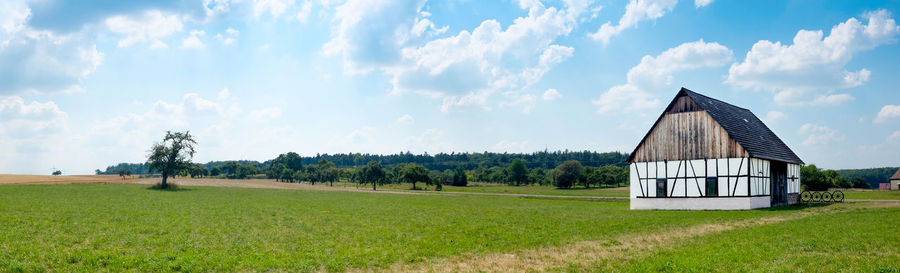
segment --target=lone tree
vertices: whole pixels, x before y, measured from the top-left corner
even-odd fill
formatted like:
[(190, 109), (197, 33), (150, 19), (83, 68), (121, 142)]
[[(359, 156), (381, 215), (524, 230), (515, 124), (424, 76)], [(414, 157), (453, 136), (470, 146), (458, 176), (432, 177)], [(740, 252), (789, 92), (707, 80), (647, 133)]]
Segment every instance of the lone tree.
[(52, 174), (52, 175), (57, 176), (61, 175), (63, 173), (59, 170), (55, 170)]
[(377, 183), (383, 182), (386, 177), (385, 171), (380, 163), (376, 161), (370, 161), (367, 165), (361, 168), (360, 173), (360, 178), (363, 183), (372, 183), (373, 187), (373, 191), (377, 189)]
[(180, 171), (189, 169), (191, 166), (191, 160), (195, 152), (195, 147), (197, 143), (189, 133), (189, 131), (183, 132), (175, 132), (167, 131), (166, 135), (162, 142), (154, 144), (150, 149), (147, 163), (149, 171), (160, 171), (162, 174), (162, 180), (159, 188), (168, 188), (167, 179), (169, 176), (173, 176)]

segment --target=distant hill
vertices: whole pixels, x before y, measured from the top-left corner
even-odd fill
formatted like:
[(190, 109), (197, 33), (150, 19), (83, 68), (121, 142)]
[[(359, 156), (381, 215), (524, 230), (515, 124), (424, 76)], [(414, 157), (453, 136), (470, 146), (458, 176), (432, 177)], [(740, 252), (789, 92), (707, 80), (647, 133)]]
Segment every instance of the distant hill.
[[(629, 154), (617, 152), (567, 151), (543, 151), (531, 153), (495, 153), (491, 152), (475, 153), (463, 153), (413, 154), (409, 152), (402, 152), (397, 154), (379, 155), (354, 153), (342, 154), (320, 154), (302, 157), (302, 164), (307, 165), (316, 164), (321, 158), (331, 161), (338, 167), (344, 168), (364, 165), (371, 161), (377, 161), (386, 166), (396, 165), (402, 163), (418, 163), (432, 170), (442, 171), (448, 169), (461, 168), (465, 170), (472, 170), (477, 168), (504, 167), (510, 164), (514, 159), (523, 159), (528, 168), (539, 168), (550, 169), (567, 160), (578, 160), (585, 166), (595, 167), (608, 165), (625, 166)], [(97, 169), (97, 174), (117, 174), (119, 169), (130, 170), (132, 174), (138, 175), (149, 173), (144, 163), (121, 163), (109, 166), (104, 170)], [(270, 164), (271, 159), (264, 162), (243, 160), (238, 162), (244, 164), (251, 164), (264, 169)], [(230, 161), (213, 161), (203, 164), (208, 168), (219, 167)]]
[(853, 169), (836, 170), (839, 174), (849, 180), (858, 177), (862, 179), (873, 188), (877, 188), (879, 183), (888, 183), (890, 178), (898, 169), (898, 167), (885, 167), (881, 168)]

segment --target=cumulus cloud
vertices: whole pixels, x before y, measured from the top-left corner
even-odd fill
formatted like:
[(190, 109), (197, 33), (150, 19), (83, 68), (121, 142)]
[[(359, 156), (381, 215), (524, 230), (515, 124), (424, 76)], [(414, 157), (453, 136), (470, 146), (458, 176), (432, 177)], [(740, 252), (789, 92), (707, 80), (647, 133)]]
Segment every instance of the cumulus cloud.
[(609, 22), (605, 23), (595, 32), (589, 35), (592, 39), (601, 41), (605, 44), (608, 44), (611, 38), (625, 30), (637, 26), (640, 21), (653, 20), (663, 17), (667, 13), (673, 10), (678, 1), (676, 0), (631, 0), (626, 7), (625, 13), (619, 20), (618, 25), (614, 26)]
[(694, 1), (696, 9), (697, 8), (701, 8), (709, 5), (713, 3), (715, 1), (713, 0), (696, 0)]
[(216, 34), (215, 38), (221, 42), (225, 45), (230, 45), (234, 43), (239, 35), (239, 31), (229, 27), (229, 28), (226, 29), (224, 34), (220, 33), (221, 34)]
[(301, 4), (300, 11), (297, 12), (296, 18), (298, 21), (305, 24), (308, 20), (309, 15), (310, 16), (312, 5), (311, 1), (307, 0)]
[(778, 111), (769, 111), (764, 119), (768, 122), (776, 122), (783, 119), (787, 118), (787, 116), (785, 113)]
[(640, 63), (628, 71), (626, 84), (615, 86), (591, 102), (597, 107), (597, 113), (603, 114), (618, 110), (630, 111), (657, 107), (661, 104), (656, 92), (662, 91), (671, 92), (670, 86), (673, 80), (673, 73), (680, 71), (709, 67), (723, 66), (732, 60), (733, 55), (731, 50), (715, 42), (709, 43), (700, 40), (695, 42), (685, 43), (667, 50), (655, 57), (648, 55), (643, 57)]
[(558, 99), (562, 97), (562, 94), (557, 91), (556, 89), (550, 88), (545, 91), (542, 96), (542, 99), (546, 101), (552, 101)]
[(898, 131), (895, 131), (890, 135), (886, 138), (887, 142), (892, 143), (900, 143), (900, 130), (896, 130)]
[(375, 1), (355, 0), (349, 0), (335, 8), (334, 21), (331, 38), (322, 48), (325, 54), (331, 56), (339, 55), (343, 57), (345, 71), (351, 73), (365, 73), (382, 66), (395, 64), (400, 58), (400, 49), (410, 43), (410, 31), (424, 15), (420, 12), (425, 2), (424, 0), (379, 0)]
[(811, 146), (814, 145), (825, 145), (840, 139), (835, 130), (823, 125), (819, 125), (807, 123), (802, 125), (798, 131), (799, 134), (803, 135), (807, 135), (806, 139), (801, 144)]
[[(529, 16), (518, 18), (504, 30), (496, 20), (486, 20), (472, 31), (462, 30), (457, 35), (430, 41), (421, 46), (403, 48), (401, 64), (386, 68), (385, 72), (392, 76), (393, 94), (411, 92), (443, 99), (442, 109), (446, 110), (461, 106), (471, 106), (489, 109), (485, 104), (495, 91), (520, 91), (538, 82), (550, 69), (572, 56), (574, 49), (570, 47), (554, 44), (557, 38), (568, 35), (577, 24), (577, 20), (586, 10), (585, 5), (571, 6), (560, 8), (527, 3)], [(517, 99), (529, 100), (529, 97), (513, 96)]]
[(726, 83), (743, 88), (778, 91), (774, 101), (784, 104), (801, 104), (809, 102), (824, 104), (847, 101), (852, 98), (849, 94), (839, 94), (823, 96), (813, 96), (816, 90), (832, 90), (856, 87), (868, 81), (871, 71), (864, 68), (857, 71), (848, 71), (846, 67), (856, 53), (876, 48), (881, 45), (895, 42), (900, 30), (886, 9), (867, 13), (863, 16), (869, 23), (865, 24), (853, 17), (833, 27), (826, 38), (822, 31), (800, 30), (794, 38), (792, 45), (783, 45), (779, 42), (764, 40), (757, 42), (747, 54), (742, 62), (733, 64), (730, 68)]
[(528, 113), (532, 111), (536, 105), (537, 101), (537, 96), (531, 94), (519, 92), (511, 91), (503, 92), (503, 96), (507, 99), (499, 104), (500, 107), (510, 107), (519, 108), (522, 113)]
[(396, 120), (396, 123), (399, 124), (412, 124), (416, 121), (414, 119), (411, 115), (407, 114), (404, 114)]
[(189, 36), (182, 41), (182, 48), (189, 49), (203, 49), (207, 46), (200, 40), (200, 37), (205, 36), (205, 32), (201, 30), (192, 30)]
[(163, 12), (156, 10), (152, 10), (146, 12), (139, 16), (127, 16), (121, 15), (108, 18), (104, 21), (107, 27), (111, 32), (126, 36), (118, 41), (118, 47), (122, 48), (131, 46), (137, 43), (148, 42), (157, 45), (166, 45), (160, 39), (182, 30), (183, 26), (182, 21), (177, 15), (171, 14), (163, 14)]
[(255, 0), (253, 6), (253, 12), (255, 17), (259, 17), (267, 13), (274, 18), (278, 18), (282, 14), (290, 7), (294, 4), (294, 0)]
[(40, 137), (64, 131), (67, 125), (68, 119), (68, 115), (64, 112), (52, 101), (42, 103), (35, 101), (28, 103), (22, 98), (17, 96), (12, 96), (0, 100), (0, 136), (5, 136), (20, 139), (24, 139)]
[(103, 61), (103, 54), (97, 50), (95, 45), (82, 33), (58, 34), (50, 31), (33, 29), (28, 24), (31, 13), (31, 9), (22, 2), (12, 1), (5, 1), (0, 4), (0, 72), (0, 95), (12, 93), (30, 92), (72, 92), (81, 90), (80, 83), (82, 79), (92, 74)]
[(881, 123), (885, 122), (890, 119), (900, 117), (900, 105), (885, 105), (879, 112), (876, 117), (873, 121), (876, 123)]

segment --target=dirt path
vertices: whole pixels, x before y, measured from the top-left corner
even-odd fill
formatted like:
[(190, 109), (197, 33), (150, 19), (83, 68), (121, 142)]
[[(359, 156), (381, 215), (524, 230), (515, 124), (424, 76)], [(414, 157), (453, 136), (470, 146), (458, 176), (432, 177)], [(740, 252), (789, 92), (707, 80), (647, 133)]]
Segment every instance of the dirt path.
[[(581, 268), (602, 265), (605, 260), (624, 260), (640, 258), (652, 252), (648, 250), (672, 247), (678, 241), (721, 232), (755, 226), (767, 225), (805, 218), (813, 215), (830, 214), (865, 208), (899, 207), (899, 203), (862, 203), (858, 204), (838, 204), (825, 207), (813, 208), (790, 214), (725, 223), (708, 224), (672, 229), (664, 233), (628, 234), (610, 240), (596, 241), (585, 241), (567, 245), (526, 250), (509, 253), (498, 253), (483, 255), (465, 255), (453, 258), (428, 261), (414, 264), (397, 264), (383, 271), (388, 272), (508, 272), (563, 271), (575, 262)], [(601, 268), (600, 270), (612, 270), (612, 268)]]

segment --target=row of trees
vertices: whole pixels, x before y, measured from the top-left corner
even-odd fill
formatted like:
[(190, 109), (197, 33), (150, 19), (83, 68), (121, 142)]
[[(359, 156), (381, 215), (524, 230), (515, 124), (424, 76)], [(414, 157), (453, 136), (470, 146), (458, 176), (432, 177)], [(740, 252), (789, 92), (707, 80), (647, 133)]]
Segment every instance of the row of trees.
[(811, 164), (801, 168), (800, 172), (801, 176), (801, 182), (805, 187), (806, 190), (811, 190), (816, 191), (827, 190), (830, 188), (871, 188), (870, 184), (860, 177), (856, 177), (846, 178), (834, 170), (824, 170), (820, 169), (813, 164)]
[[(625, 166), (629, 154), (616, 152), (566, 151), (545, 151), (530, 153), (494, 153), (490, 152), (476, 153), (465, 153), (413, 154), (409, 152), (402, 152), (397, 154), (379, 155), (354, 153), (342, 154), (318, 154), (314, 156), (303, 157), (295, 153), (287, 153), (282, 156), (291, 155), (292, 164), (309, 165), (315, 165), (323, 159), (332, 163), (339, 168), (364, 167), (371, 161), (376, 161), (386, 167), (406, 163), (416, 163), (429, 169), (439, 171), (461, 169), (466, 171), (495, 168), (502, 169), (510, 165), (514, 160), (520, 160), (527, 168), (551, 170), (566, 160), (577, 160), (586, 166), (596, 167), (610, 165)], [(117, 174), (118, 170), (123, 169), (136, 175), (159, 174), (159, 171), (151, 171), (147, 163), (118, 163), (120, 164), (108, 166), (105, 170), (95, 169), (96, 174)], [(281, 162), (277, 158), (263, 162), (242, 160), (238, 161), (211, 161), (202, 165), (211, 172), (214, 168), (218, 167), (221, 173), (227, 164), (247, 165), (254, 166), (261, 170), (271, 167), (277, 161)]]

